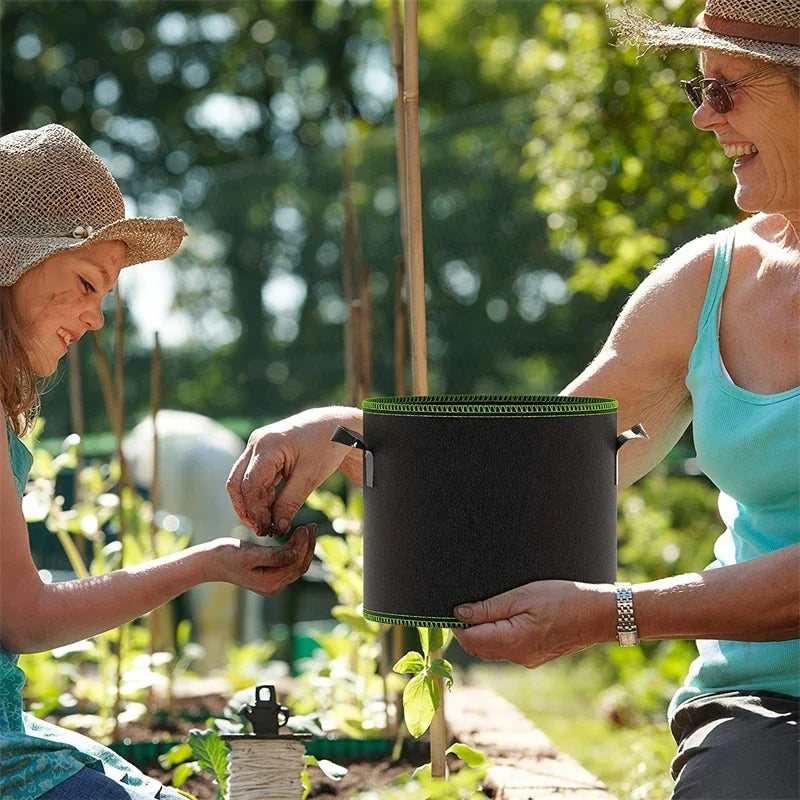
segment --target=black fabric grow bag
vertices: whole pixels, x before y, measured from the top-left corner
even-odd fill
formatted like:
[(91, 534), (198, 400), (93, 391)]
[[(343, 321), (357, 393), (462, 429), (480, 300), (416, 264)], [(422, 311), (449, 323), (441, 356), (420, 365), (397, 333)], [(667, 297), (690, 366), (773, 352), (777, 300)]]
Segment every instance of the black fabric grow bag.
[(616, 467), (618, 446), (627, 438), (645, 435), (642, 429), (617, 437), (616, 400), (554, 396), (493, 397), (475, 396), (374, 398), (364, 401), (364, 437), (339, 428), (334, 439), (364, 449), (364, 616), (375, 621), (417, 626), (458, 627), (451, 610), (458, 604), (482, 599), (535, 580), (566, 579), (597, 583), (616, 580)]

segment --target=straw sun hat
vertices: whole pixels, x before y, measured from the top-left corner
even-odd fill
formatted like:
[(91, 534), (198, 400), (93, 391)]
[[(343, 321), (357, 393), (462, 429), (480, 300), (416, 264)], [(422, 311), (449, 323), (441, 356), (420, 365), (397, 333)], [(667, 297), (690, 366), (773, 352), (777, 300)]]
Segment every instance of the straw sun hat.
[(737, 56), (745, 56), (785, 66), (800, 67), (800, 0), (707, 0), (705, 8), (696, 21), (696, 27), (688, 28), (660, 24), (626, 5), (616, 28), (624, 42), (644, 47), (654, 47), (660, 49), (707, 49)]
[(52, 124), (34, 130), (23, 130), (0, 137), (0, 286), (13, 285), (21, 276), (53, 253), (78, 248), (97, 241), (122, 240), (128, 247), (123, 266), (167, 258), (177, 250), (186, 232), (183, 222), (176, 217), (157, 219), (139, 217), (126, 219), (121, 192), (106, 166), (77, 136), (63, 126)]

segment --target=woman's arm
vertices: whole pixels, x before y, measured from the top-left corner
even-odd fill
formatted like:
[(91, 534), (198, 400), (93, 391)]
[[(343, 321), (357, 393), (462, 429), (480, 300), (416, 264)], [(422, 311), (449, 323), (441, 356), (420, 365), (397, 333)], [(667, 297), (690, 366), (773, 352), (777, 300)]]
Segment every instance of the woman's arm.
[(714, 237), (708, 236), (693, 241), (681, 248), (652, 271), (632, 295), (620, 314), (600, 352), (587, 368), (563, 390), (561, 394), (607, 397), (619, 400), (618, 427), (621, 432), (638, 422), (643, 424), (649, 436), (649, 440), (636, 440), (620, 450), (619, 465), (619, 484), (621, 489), (636, 481), (660, 463), (684, 433), (692, 417), (691, 398), (685, 384), (690, 353), (694, 344), (713, 259)]
[[(798, 638), (800, 631), (800, 545), (793, 545), (740, 564), (643, 583), (633, 587), (634, 615), (641, 639), (716, 639), (750, 641), (774, 641)], [(616, 641), (616, 599), (614, 586), (575, 583), (567, 581), (543, 581), (528, 584), (487, 600), (459, 607), (456, 616), (474, 627), (454, 632), (465, 650), (484, 659), (511, 661), (532, 668), (558, 657), (596, 644)]]
[(315, 525), (297, 529), (287, 544), (281, 547), (266, 547), (232, 538), (223, 538), (141, 565), (118, 570), (106, 575), (53, 584), (43, 584), (31, 556), (27, 528), (13, 482), (6, 436), (0, 431), (0, 642), (8, 651), (18, 653), (43, 651), (105, 631), (143, 615), (197, 584), (206, 581), (227, 581), (263, 594), (273, 594), (305, 572), (313, 556)]
[[(691, 418), (691, 404), (685, 380), (713, 260), (713, 237), (704, 237), (679, 250), (649, 275), (626, 304), (601, 352), (583, 373), (565, 388), (563, 394), (613, 397), (619, 401), (619, 429), (625, 429), (640, 421), (651, 435), (649, 441), (636, 440), (620, 451), (620, 486), (628, 486), (659, 463), (683, 433)], [(642, 639), (723, 639), (749, 641), (783, 640), (797, 637), (800, 632), (800, 544), (732, 566), (645, 583), (634, 587), (634, 612)], [(616, 599), (613, 585), (594, 585), (563, 581), (545, 581), (530, 584), (467, 607), (456, 615), (476, 626), (457, 634), (465, 649), (484, 658), (511, 660), (531, 667), (591, 645), (616, 640)]]

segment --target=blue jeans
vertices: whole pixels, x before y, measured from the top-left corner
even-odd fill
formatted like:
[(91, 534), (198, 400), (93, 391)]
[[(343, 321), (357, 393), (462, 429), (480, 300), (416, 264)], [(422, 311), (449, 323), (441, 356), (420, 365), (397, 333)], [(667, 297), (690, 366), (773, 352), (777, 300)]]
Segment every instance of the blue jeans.
[(40, 797), (40, 800), (154, 800), (154, 796), (160, 800), (181, 800), (181, 796), (176, 792), (168, 788), (162, 788), (156, 795), (142, 787), (134, 787), (117, 782), (98, 771), (89, 767), (85, 767), (77, 773)]

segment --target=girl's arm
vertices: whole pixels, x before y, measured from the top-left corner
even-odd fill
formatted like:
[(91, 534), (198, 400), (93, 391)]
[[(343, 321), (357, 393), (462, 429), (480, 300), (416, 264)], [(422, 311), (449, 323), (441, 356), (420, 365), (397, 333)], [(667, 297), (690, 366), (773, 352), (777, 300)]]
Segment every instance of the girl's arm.
[(0, 435), (0, 642), (9, 652), (22, 653), (46, 650), (108, 630), (145, 614), (197, 584), (208, 581), (226, 581), (263, 594), (273, 594), (305, 572), (313, 556), (315, 525), (296, 529), (288, 543), (280, 547), (266, 547), (232, 538), (221, 538), (151, 562), (118, 570), (105, 575), (52, 584), (43, 583), (32, 559), (26, 525), (13, 482), (6, 435)]

